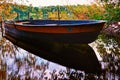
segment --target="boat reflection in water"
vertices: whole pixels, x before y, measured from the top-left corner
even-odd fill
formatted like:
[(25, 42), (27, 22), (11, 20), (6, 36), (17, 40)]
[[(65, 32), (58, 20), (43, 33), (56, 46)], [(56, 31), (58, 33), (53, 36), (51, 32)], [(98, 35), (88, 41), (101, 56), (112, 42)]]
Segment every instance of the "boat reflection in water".
[(66, 68), (62, 66), (48, 61), (43, 59), (28, 52), (14, 45), (10, 42), (4, 38), (0, 39), (0, 46), (1, 44), (0, 49), (0, 79), (3, 80), (17, 80), (15, 79), (24, 80), (43, 80), (47, 77), (49, 79), (55, 79), (53, 78), (54, 76), (59, 74), (59, 70), (62, 73), (66, 72)]
[(5, 37), (16, 45), (34, 54), (46, 59), (63, 65), (72, 68), (74, 68), (79, 70), (83, 70), (87, 73), (91, 73), (100, 74), (101, 72), (101, 66), (94, 52), (88, 44), (89, 43), (94, 41), (97, 37), (105, 22), (104, 21), (88, 20), (59, 20), (23, 20), (19, 21), (6, 21), (5, 24), (4, 29), (5, 27)]

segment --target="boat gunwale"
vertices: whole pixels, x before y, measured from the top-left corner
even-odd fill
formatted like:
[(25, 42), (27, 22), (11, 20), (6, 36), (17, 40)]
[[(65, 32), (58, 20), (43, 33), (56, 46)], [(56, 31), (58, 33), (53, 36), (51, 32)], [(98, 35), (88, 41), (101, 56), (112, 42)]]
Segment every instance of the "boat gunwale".
[[(95, 25), (95, 24), (102, 24), (102, 23), (106, 23), (106, 21), (105, 20), (62, 20), (62, 21), (93, 21), (93, 22), (88, 22), (88, 23), (84, 22), (84, 23), (80, 23), (78, 24), (78, 23), (73, 23), (73, 24), (48, 24), (46, 23), (46, 24), (39, 24), (39, 25), (38, 24), (24, 24), (23, 22), (27, 21), (30, 22), (29, 20), (19, 20), (19, 21), (5, 21), (6, 24), (14, 24), (15, 26), (25, 26), (25, 27), (43, 27), (44, 26), (44, 27), (55, 27), (55, 26), (64, 26), (64, 27), (73, 26), (75, 27), (75, 26), (83, 26), (83, 25)], [(51, 20), (51, 21), (59, 21), (59, 20)], [(20, 22), (20, 23), (23, 23), (23, 24), (20, 24), (16, 22)], [(44, 22), (45, 20), (43, 20)], [(42, 21), (42, 20), (41, 21)], [(61, 21), (61, 20), (60, 20)]]

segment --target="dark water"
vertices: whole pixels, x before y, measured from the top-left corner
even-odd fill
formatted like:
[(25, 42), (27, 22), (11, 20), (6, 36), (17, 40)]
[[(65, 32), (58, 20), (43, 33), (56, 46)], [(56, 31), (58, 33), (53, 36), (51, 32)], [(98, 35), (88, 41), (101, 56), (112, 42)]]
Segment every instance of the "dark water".
[(46, 60), (30, 53), (14, 45), (9, 41), (4, 38), (1, 38), (0, 43), (0, 57), (1, 67), (0, 71), (1, 70), (3, 75), (0, 75), (1, 78), (3, 79), (7, 79), (11, 80), (15, 79), (16, 80), (16, 79), (25, 80), (45, 80), (62, 79), (69, 79), (71, 72), (76, 72), (76, 74), (80, 74), (83, 76), (79, 77), (81, 76), (76, 76), (76, 78), (81, 79), (83, 79), (84, 80), (85, 76), (83, 75), (85, 75), (84, 71), (75, 71), (74, 69), (70, 69), (63, 66)]

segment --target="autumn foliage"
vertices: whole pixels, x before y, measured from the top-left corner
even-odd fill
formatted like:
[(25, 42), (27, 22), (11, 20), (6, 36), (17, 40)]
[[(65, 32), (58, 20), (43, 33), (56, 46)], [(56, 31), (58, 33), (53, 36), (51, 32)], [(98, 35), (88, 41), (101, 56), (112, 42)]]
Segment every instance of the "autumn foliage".
[[(31, 17), (35, 19), (58, 19), (58, 13), (59, 13), (60, 17), (60, 19), (66, 20), (73, 19), (104, 19), (104, 11), (105, 11), (103, 7), (99, 6), (95, 5), (97, 4), (88, 5), (84, 5), (70, 6), (59, 6), (59, 10), (60, 12), (58, 12), (58, 7), (58, 6), (51, 6), (39, 8), (37, 7), (33, 7), (31, 4), (30, 6), (20, 5), (8, 3), (1, 3), (0, 8), (0, 19), (8, 20), (13, 19), (13, 20), (16, 19), (26, 19), (30, 18)], [(29, 17), (28, 16), (29, 13)]]

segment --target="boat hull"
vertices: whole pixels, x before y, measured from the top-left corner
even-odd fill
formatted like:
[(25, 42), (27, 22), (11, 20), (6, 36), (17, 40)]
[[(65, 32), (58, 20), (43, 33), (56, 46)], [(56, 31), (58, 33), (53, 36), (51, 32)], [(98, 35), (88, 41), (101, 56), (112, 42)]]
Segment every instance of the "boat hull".
[(99, 31), (89, 32), (74, 33), (68, 34), (70, 33), (66, 34), (68, 33), (60, 33), (62, 34), (58, 33), (54, 34), (55, 33), (40, 33), (36, 32), (22, 31), (15, 28), (7, 27), (5, 27), (5, 31), (7, 35), (8, 34), (18, 39), (26, 41), (29, 41), (34, 44), (38, 44), (40, 43), (41, 45), (41, 42), (48, 42), (53, 43), (51, 42), (55, 43), (53, 42), (66, 43), (90, 43), (94, 41), (97, 37), (99, 33)]

